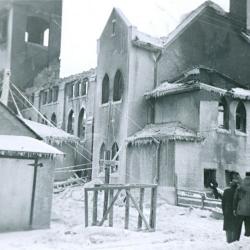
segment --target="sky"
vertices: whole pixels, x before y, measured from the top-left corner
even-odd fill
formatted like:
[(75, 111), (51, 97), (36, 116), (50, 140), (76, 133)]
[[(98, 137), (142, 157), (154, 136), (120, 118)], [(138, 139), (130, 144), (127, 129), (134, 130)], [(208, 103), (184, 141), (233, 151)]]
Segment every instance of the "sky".
[[(137, 27), (140, 31), (148, 33), (155, 36), (165, 36), (176, 27), (176, 26), (184, 16), (204, 2), (204, 0), (63, 0), (62, 32), (61, 53), (61, 77), (82, 72), (90, 69), (96, 67), (97, 55), (96, 50), (97, 46), (97, 42), (104, 28), (113, 7), (118, 7), (125, 15), (132, 24)], [(218, 4), (228, 12), (229, 6), (229, 0), (214, 0), (214, 2)]]

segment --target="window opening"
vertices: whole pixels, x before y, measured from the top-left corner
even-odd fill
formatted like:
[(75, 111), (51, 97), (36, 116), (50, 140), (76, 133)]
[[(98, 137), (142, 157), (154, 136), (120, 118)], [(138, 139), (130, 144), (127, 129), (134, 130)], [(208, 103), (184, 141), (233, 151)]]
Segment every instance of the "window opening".
[(236, 112), (236, 129), (242, 132), (246, 132), (246, 110), (244, 104), (241, 102), (240, 102), (237, 107)]
[(214, 169), (204, 169), (204, 186), (205, 188), (209, 188), (211, 185), (211, 183), (215, 183), (216, 181), (216, 170)]
[(74, 114), (73, 110), (71, 110), (68, 116), (68, 123), (67, 132), (71, 134), (74, 134)]
[(118, 143), (114, 143), (112, 146), (112, 150), (111, 159), (116, 161), (116, 162), (115, 166), (112, 166), (111, 171), (111, 173), (117, 172), (118, 171), (118, 167), (119, 155), (116, 155), (118, 156), (114, 159), (115, 156), (119, 150), (119, 148), (117, 144)]
[(49, 44), (49, 23), (43, 19), (38, 17), (30, 16), (27, 20), (27, 26), (25, 34), (25, 41), (28, 42), (35, 43), (44, 46), (48, 46)]
[(114, 83), (113, 97), (113, 101), (117, 101), (121, 100), (123, 91), (123, 80), (122, 73), (118, 70), (115, 76)]
[(228, 129), (229, 127), (229, 115), (228, 106), (226, 101), (223, 97), (223, 99), (221, 99), (218, 105), (218, 126), (219, 128)]
[(78, 137), (81, 139), (85, 139), (86, 131), (86, 113), (84, 108), (82, 108), (79, 114), (78, 123)]
[(109, 78), (107, 74), (104, 77), (104, 78), (102, 82), (102, 104), (108, 103), (109, 99)]
[(57, 126), (57, 118), (55, 113), (53, 113), (51, 117), (51, 123), (55, 126)]

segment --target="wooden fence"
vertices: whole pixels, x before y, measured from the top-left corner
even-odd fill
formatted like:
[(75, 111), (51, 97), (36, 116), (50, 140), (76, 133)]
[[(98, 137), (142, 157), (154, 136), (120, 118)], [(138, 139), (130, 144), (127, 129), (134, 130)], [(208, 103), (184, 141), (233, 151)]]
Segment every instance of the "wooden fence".
[(177, 205), (180, 206), (190, 206), (198, 208), (207, 209), (212, 209), (217, 207), (221, 208), (221, 200), (214, 199), (212, 198), (208, 198), (205, 192), (201, 192), (197, 191), (182, 189), (178, 189), (177, 192)]
[[(125, 229), (129, 228), (130, 201), (131, 201), (138, 213), (138, 217), (137, 228), (139, 231), (142, 227), (142, 223), (143, 221), (148, 231), (155, 231), (156, 221), (157, 192), (157, 185), (143, 185), (139, 184), (131, 185), (119, 185), (106, 184), (102, 185), (99, 185), (92, 188), (85, 188), (85, 227), (89, 226), (89, 198), (88, 193), (93, 192), (92, 222), (92, 226), (102, 226), (108, 217), (108, 223), (111, 228), (113, 225), (113, 215), (114, 205), (121, 191), (125, 191), (126, 196), (125, 201)], [(98, 197), (100, 191), (104, 191), (104, 197), (108, 197), (108, 201), (104, 199), (104, 209), (105, 207), (105, 203), (108, 204), (107, 208), (102, 213), (100, 221), (98, 221)], [(150, 189), (151, 191), (150, 211), (149, 222), (143, 212), (144, 209), (145, 189)], [(139, 204), (137, 204), (136, 200), (133, 195), (135, 190), (139, 190)]]

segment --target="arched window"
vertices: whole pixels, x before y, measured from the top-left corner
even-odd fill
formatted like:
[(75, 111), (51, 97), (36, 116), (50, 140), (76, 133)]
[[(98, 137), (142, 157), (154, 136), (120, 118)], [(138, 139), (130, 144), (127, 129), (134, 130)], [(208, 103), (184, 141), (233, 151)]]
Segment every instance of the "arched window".
[[(112, 166), (111, 171), (111, 173), (117, 172), (118, 168), (119, 155), (117, 155), (118, 150), (119, 152), (119, 148), (117, 144), (118, 143), (114, 143), (112, 146), (112, 150), (111, 159), (116, 161), (116, 162), (115, 166)], [(114, 158), (115, 156), (115, 160)]]
[(74, 113), (72, 109), (69, 113), (68, 117), (68, 121), (67, 132), (71, 134), (74, 134)]
[(84, 139), (85, 138), (86, 126), (85, 128), (86, 122), (86, 113), (84, 108), (82, 108), (79, 114), (78, 121), (78, 137), (80, 137), (80, 139)]
[(114, 81), (113, 97), (113, 101), (117, 101), (121, 100), (123, 91), (123, 78), (122, 74), (120, 70), (119, 69), (116, 73)]
[(104, 143), (103, 142), (100, 149), (99, 160), (99, 172), (102, 172), (104, 169), (104, 163), (105, 157), (106, 147)]
[(229, 112), (227, 103), (225, 99), (226, 98), (222, 98), (219, 102), (218, 107), (218, 126), (219, 128), (228, 129), (229, 127)]
[(244, 105), (241, 101), (237, 106), (236, 113), (236, 129), (243, 132), (246, 132), (246, 110)]
[(51, 117), (51, 123), (55, 126), (57, 126), (57, 120), (56, 115), (54, 112)]
[(102, 82), (102, 104), (107, 103), (109, 100), (109, 78), (107, 74), (104, 77), (103, 81)]

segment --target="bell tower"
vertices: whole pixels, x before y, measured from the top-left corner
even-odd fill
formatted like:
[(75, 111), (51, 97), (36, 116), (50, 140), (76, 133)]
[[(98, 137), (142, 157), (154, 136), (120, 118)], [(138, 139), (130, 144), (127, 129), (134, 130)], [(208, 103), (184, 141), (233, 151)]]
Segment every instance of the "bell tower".
[(4, 0), (0, 2), (0, 81), (6, 69), (10, 71), (10, 80), (16, 85), (23, 90), (32, 86), (35, 78), (42, 70), (51, 65), (58, 65), (56, 75), (59, 75), (60, 62), (61, 30), (62, 0), (54, 0), (46, 1), (34, 0), (30, 1), (24, 0)]

